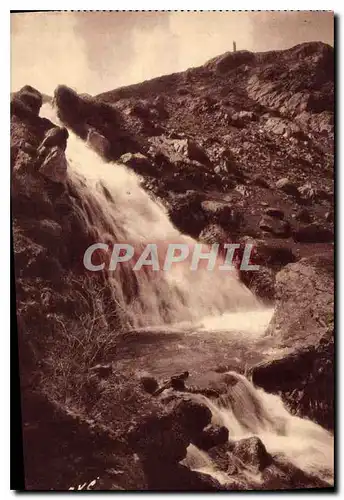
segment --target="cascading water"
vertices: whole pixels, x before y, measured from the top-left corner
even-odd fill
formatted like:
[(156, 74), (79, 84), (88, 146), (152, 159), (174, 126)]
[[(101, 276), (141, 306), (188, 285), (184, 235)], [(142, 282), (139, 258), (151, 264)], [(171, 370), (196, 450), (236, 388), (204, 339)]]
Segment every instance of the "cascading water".
[[(291, 463), (305, 472), (315, 476), (331, 484), (333, 480), (334, 459), (333, 446), (333, 435), (318, 425), (308, 420), (291, 415), (285, 407), (280, 397), (267, 393), (263, 390), (255, 388), (244, 376), (234, 372), (227, 372), (225, 376), (229, 385), (229, 391), (215, 402), (201, 395), (194, 395), (193, 397), (209, 407), (213, 416), (212, 420), (214, 424), (223, 425), (228, 428), (230, 439), (235, 441), (252, 436), (259, 436), (266, 447), (267, 451), (273, 455), (282, 455)], [(191, 447), (188, 451), (186, 464), (192, 468), (206, 472), (221, 480), (214, 464), (206, 453)], [(226, 482), (226, 477), (222, 474), (222, 482)]]
[[(184, 243), (191, 246), (197, 243), (193, 239), (180, 233), (171, 223), (164, 208), (150, 197), (140, 186), (140, 180), (138, 176), (123, 165), (105, 162), (70, 130), (66, 153), (70, 168), (69, 175), (84, 204), (87, 215), (86, 223), (97, 236), (99, 242), (131, 244), (138, 252), (148, 243), (156, 243), (163, 252), (169, 243)], [(264, 310), (256, 298), (238, 279), (235, 272), (225, 272), (214, 269), (211, 273), (205, 269), (190, 270), (189, 265), (179, 265), (168, 271), (136, 272), (133, 279), (131, 268), (127, 265), (122, 265), (120, 271), (114, 273), (113, 285), (116, 289), (116, 299), (127, 313), (132, 328), (199, 320), (204, 317), (216, 318), (228, 311), (251, 311), (256, 312)], [(55, 110), (50, 104), (44, 104), (40, 113), (55, 123), (59, 123)], [(128, 302), (124, 296), (122, 282), (134, 282), (135, 288), (134, 298)], [(229, 320), (233, 324), (233, 316)]]
[[(249, 290), (239, 282), (235, 273), (201, 270), (191, 271), (188, 266), (180, 265), (167, 272), (138, 272), (133, 280), (131, 267), (123, 265), (120, 274), (116, 271), (111, 278), (117, 300), (129, 316), (129, 323), (132, 328), (192, 322), (199, 331), (219, 331), (244, 333), (248, 339), (263, 334), (272, 314), (273, 310), (264, 308)], [(85, 222), (97, 236), (99, 242), (119, 242), (132, 244), (138, 251), (147, 243), (157, 243), (163, 246), (170, 242), (193, 245), (195, 241), (179, 232), (171, 223), (164, 208), (150, 197), (140, 186), (140, 178), (122, 165), (105, 162), (70, 130), (66, 154), (69, 164), (69, 176), (84, 203), (85, 211)], [(226, 396), (215, 402), (203, 396), (196, 396), (211, 409), (214, 423), (227, 426), (231, 440), (235, 440), (254, 435), (259, 436), (270, 453), (283, 455), (296, 466), (309, 473), (331, 482), (333, 474), (333, 438), (330, 433), (310, 421), (293, 416), (286, 410), (280, 398), (255, 388), (245, 377), (230, 371), (227, 376), (234, 380)], [(230, 482), (231, 478), (217, 469), (208, 455), (191, 445), (185, 463), (191, 468), (207, 472), (222, 482)], [(59, 123), (55, 111), (48, 103), (42, 107), (41, 114), (55, 123)], [(128, 302), (123, 289), (123, 281), (135, 288), (135, 298)]]

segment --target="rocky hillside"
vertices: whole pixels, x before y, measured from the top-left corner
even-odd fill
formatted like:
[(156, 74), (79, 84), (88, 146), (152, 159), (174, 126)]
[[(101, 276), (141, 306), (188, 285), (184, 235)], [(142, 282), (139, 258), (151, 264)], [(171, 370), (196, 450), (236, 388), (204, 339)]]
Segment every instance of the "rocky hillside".
[[(119, 161), (140, 174), (143, 186), (166, 206), (172, 222), (182, 231), (204, 242), (253, 242), (255, 249), (254, 261), (262, 266), (258, 272), (241, 272), (241, 278), (263, 301), (278, 305), (268, 334), (282, 355), (252, 368), (253, 383), (281, 394), (291, 410), (333, 429), (333, 272), (334, 200), (333, 172), (334, 150), (334, 48), (314, 41), (284, 51), (261, 53), (240, 52), (224, 54), (197, 68), (112, 91), (97, 96), (81, 95), (62, 85), (55, 90), (54, 101), (61, 121), (108, 161)], [(209, 428), (209, 415), (202, 405), (196, 405), (179, 394), (176, 405), (166, 407), (165, 401), (152, 397), (144, 381), (118, 374), (112, 363), (117, 337), (125, 328), (125, 311), (120, 309), (106, 273), (88, 276), (82, 265), (83, 250), (100, 238), (98, 232), (88, 224), (87, 204), (70, 177), (65, 152), (69, 130), (38, 116), (46, 97), (28, 85), (11, 97), (12, 224), (21, 380), (24, 441), (27, 457), (26, 480), (28, 489), (64, 489), (101, 477), (99, 489), (172, 489), (177, 482), (185, 489), (222, 489), (218, 482), (179, 464), (191, 442), (209, 449), (218, 444), (219, 464), (229, 452), (267, 469), (265, 487), (289, 488), (298, 485), (320, 486), (318, 481), (266, 455), (260, 443), (242, 443), (243, 449), (235, 450), (222, 429)], [(204, 423), (194, 435), (189, 423), (190, 414)], [(233, 489), (251, 488), (237, 473)], [(159, 464), (161, 474), (152, 473)], [(287, 479), (280, 481), (282, 469)]]

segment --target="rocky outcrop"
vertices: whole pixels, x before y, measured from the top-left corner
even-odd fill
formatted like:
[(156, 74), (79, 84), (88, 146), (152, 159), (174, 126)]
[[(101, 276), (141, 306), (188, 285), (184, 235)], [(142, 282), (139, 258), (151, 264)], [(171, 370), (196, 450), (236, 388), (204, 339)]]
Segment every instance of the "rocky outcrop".
[(303, 416), (307, 416), (330, 428), (333, 428), (333, 400), (334, 396), (333, 349), (334, 317), (334, 280), (333, 257), (330, 253), (302, 259), (298, 263), (289, 264), (276, 275), (276, 295), (277, 303), (275, 313), (269, 327), (270, 333), (283, 354), (256, 366), (252, 371), (253, 382), (271, 392), (281, 391), (285, 400), (293, 410)]
[(170, 410), (165, 411), (159, 415), (150, 415), (139, 423), (129, 431), (128, 439), (131, 446), (141, 461), (148, 485), (148, 489), (153, 490), (173, 491), (177, 490), (214, 491), (225, 489), (214, 479), (210, 476), (199, 472), (192, 471), (180, 463), (186, 456), (188, 447), (193, 439), (202, 434), (203, 428), (209, 424), (211, 419), (211, 412), (207, 407), (191, 399), (182, 399)]

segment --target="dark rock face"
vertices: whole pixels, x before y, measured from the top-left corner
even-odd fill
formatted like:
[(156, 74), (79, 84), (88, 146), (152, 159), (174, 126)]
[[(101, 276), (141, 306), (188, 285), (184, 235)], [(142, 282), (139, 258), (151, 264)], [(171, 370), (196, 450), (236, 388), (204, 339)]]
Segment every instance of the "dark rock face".
[(29, 116), (31, 113), (37, 117), (43, 102), (42, 95), (39, 91), (32, 87), (28, 85), (26, 85), (17, 92), (14, 95), (11, 102), (12, 107), (12, 111), (22, 113), (22, 116), (25, 116), (26, 112)]
[(315, 223), (307, 225), (297, 228), (293, 233), (293, 238), (296, 242), (309, 243), (325, 242), (329, 242), (333, 241), (334, 237), (333, 231), (329, 228), (319, 224)]
[(232, 444), (232, 453), (237, 457), (244, 463), (249, 465), (257, 472), (261, 471), (265, 468), (272, 463), (272, 458), (267, 451), (265, 447), (260, 438), (254, 436), (244, 439), (242, 439)]
[(269, 328), (270, 332), (277, 340), (280, 346), (286, 348), (286, 353), (280, 358), (270, 360), (254, 368), (252, 372), (253, 382), (271, 392), (281, 391), (285, 400), (293, 410), (304, 416), (308, 416), (329, 428), (333, 428), (333, 402), (334, 394), (333, 377), (333, 351), (334, 305), (333, 258), (331, 254), (324, 254), (301, 260), (296, 263), (287, 265), (276, 277), (276, 292), (277, 304), (275, 313)]
[(204, 450), (208, 450), (216, 446), (224, 444), (228, 441), (229, 432), (227, 428), (223, 426), (208, 425), (208, 426), (204, 428), (202, 432), (198, 435), (196, 439), (194, 439), (194, 444), (198, 447)]
[(64, 85), (59, 85), (55, 91), (53, 100), (54, 104), (57, 108), (59, 118), (77, 134), (84, 140), (88, 140), (93, 148), (107, 159), (112, 160), (116, 159), (123, 154), (131, 150), (136, 152), (137, 148), (136, 142), (125, 129), (120, 114), (114, 107), (92, 97), (87, 95), (78, 95), (75, 91)]

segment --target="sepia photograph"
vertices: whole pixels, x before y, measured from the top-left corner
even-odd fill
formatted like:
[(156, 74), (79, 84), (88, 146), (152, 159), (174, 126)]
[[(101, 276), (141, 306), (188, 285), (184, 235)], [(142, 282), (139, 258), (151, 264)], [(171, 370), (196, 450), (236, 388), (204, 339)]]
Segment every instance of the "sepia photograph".
[(11, 417), (12, 460), (15, 466), (12, 489), (30, 491), (231, 492), (270, 491), (335, 491), (335, 341), (335, 187), (334, 183), (335, 103), (335, 17), (333, 11), (208, 11), (11, 11), (10, 43), (11, 288), (12, 395), (18, 405)]

